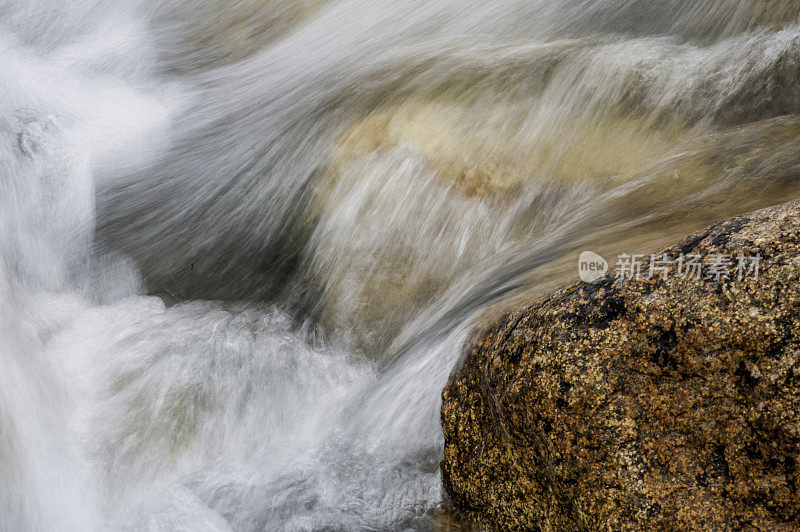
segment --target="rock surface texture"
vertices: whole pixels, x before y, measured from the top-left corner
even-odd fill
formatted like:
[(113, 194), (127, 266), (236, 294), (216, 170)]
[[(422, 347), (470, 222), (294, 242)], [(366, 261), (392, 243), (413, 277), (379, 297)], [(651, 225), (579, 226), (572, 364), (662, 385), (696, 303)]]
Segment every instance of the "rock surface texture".
[[(664, 251), (674, 260), (665, 279), (659, 270), (648, 280), (650, 258), (644, 260), (642, 280), (618, 280), (613, 273), (591, 284), (577, 283), (511, 312), (476, 341), (454, 371), (444, 391), (441, 418), (446, 441), (442, 469), (444, 490), (455, 512), (470, 522), (492, 529), (556, 530), (685, 529), (796, 529), (800, 524), (800, 202), (794, 202), (723, 221)], [(706, 273), (716, 254), (731, 255), (730, 278), (688, 279), (678, 276), (678, 256), (698, 254), (706, 260)], [(740, 280), (736, 270), (738, 256), (762, 257), (757, 279), (752, 271)]]

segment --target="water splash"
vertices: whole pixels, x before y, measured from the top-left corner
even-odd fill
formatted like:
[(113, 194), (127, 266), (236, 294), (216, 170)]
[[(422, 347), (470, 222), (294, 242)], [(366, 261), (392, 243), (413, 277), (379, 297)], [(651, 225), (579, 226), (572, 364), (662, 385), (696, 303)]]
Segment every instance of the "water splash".
[(792, 1), (584, 0), (490, 2), (443, 0), (382, 3), (361, 0), (149, 2), (0, 2), (0, 61), (6, 74), (0, 86), (0, 359), (0, 529), (292, 530), (430, 528), (441, 497), (438, 470), (442, 444), (438, 420), (439, 392), (474, 328), (514, 301), (574, 279), (577, 255), (588, 247), (607, 257), (619, 252), (648, 251), (719, 218), (793, 198), (798, 194), (800, 7)]

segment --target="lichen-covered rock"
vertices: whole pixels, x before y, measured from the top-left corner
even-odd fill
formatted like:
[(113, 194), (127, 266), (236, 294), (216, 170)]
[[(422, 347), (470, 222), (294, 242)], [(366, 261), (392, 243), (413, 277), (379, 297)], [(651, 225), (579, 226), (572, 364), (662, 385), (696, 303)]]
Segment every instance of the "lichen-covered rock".
[(674, 263), (666, 279), (618, 280), (612, 274), (592, 284), (575, 284), (514, 311), (478, 339), (455, 370), (443, 392), (442, 422), (446, 443), (442, 471), (444, 490), (455, 511), (469, 521), (494, 529), (572, 530), (579, 529), (795, 529), (800, 523), (800, 203), (794, 202), (721, 222), (664, 251), (674, 257), (684, 254), (762, 256), (758, 278), (739, 278), (699, 280), (679, 278)]

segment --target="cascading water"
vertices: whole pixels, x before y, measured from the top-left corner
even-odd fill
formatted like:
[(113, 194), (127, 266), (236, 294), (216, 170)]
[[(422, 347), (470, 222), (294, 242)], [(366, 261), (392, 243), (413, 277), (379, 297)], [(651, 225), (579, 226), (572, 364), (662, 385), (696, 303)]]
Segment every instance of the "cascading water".
[(800, 186), (800, 3), (787, 0), (539, 0), (515, 1), (215, 0), (147, 2), (0, 0), (0, 467), (0, 530), (339, 530), (430, 529), (442, 498), (438, 468), (443, 444), (438, 420), (439, 394), (472, 329), (515, 300), (574, 279), (580, 251), (647, 253), (716, 219), (797, 197)]

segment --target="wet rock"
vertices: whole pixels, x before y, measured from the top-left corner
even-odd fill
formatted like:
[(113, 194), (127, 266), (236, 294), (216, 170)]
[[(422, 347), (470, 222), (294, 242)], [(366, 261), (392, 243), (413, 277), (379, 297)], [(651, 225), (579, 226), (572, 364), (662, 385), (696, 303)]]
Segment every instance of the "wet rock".
[[(444, 391), (441, 418), (446, 442), (442, 471), (444, 490), (455, 512), (467, 520), (493, 529), (791, 529), (800, 525), (800, 275), (800, 202), (793, 202), (722, 222), (665, 250), (669, 254), (732, 255), (733, 265), (728, 279), (680, 279), (674, 262), (665, 278), (618, 281), (612, 274), (591, 284), (578, 283), (515, 310), (478, 338), (454, 371)], [(757, 278), (752, 271), (740, 279), (734, 269), (739, 255), (762, 257)], [(649, 259), (641, 271), (649, 272)]]

